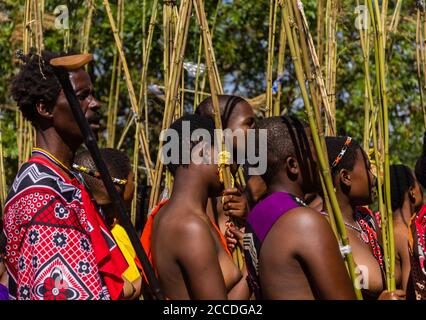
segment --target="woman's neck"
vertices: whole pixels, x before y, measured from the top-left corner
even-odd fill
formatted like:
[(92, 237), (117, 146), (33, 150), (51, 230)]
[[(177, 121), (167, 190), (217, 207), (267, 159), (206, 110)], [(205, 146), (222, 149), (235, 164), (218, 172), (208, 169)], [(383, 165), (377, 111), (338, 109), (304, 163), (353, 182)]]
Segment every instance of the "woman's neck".
[(185, 203), (190, 204), (192, 209), (199, 211), (206, 212), (207, 203), (209, 196), (209, 187), (205, 179), (195, 172), (189, 168), (178, 168), (174, 181), (172, 194), (170, 200), (179, 203)]
[(337, 201), (339, 205), (344, 221), (345, 222), (351, 224), (355, 221), (354, 216), (354, 212), (355, 210), (353, 206), (350, 202), (349, 199), (346, 194), (345, 194), (340, 190), (336, 190), (336, 193)]
[(404, 225), (408, 227), (411, 217), (414, 212), (414, 209), (409, 200), (405, 200), (401, 208), (396, 209), (394, 212), (393, 216), (394, 220), (394, 224)]

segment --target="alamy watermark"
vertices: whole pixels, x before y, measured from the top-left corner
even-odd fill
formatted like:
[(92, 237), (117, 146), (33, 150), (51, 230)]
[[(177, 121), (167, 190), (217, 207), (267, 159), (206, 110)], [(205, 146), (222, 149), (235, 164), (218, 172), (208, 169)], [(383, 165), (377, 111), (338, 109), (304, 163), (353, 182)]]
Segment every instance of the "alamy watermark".
[(368, 29), (370, 25), (370, 19), (368, 7), (364, 5), (359, 5), (355, 7), (355, 13), (357, 16), (355, 19), (355, 25), (356, 29), (361, 30), (359, 29), (367, 30), (369, 30)]
[[(213, 138), (208, 130), (200, 128), (195, 130), (191, 133), (189, 121), (182, 121), (182, 137), (180, 138), (178, 132), (173, 129), (167, 129), (162, 131), (160, 135), (160, 139), (165, 142), (162, 148), (161, 156), (161, 160), (164, 165), (171, 164), (189, 165), (190, 163), (199, 164), (218, 164), (225, 159), (227, 164), (236, 163), (240, 165), (248, 165), (248, 175), (261, 175), (266, 172), (267, 164), (267, 129), (249, 129), (245, 131), (241, 129), (234, 130), (228, 129), (223, 130), (215, 129)], [(223, 149), (222, 140), (222, 136), (225, 142), (225, 149)], [(191, 143), (195, 144), (191, 149)]]
[(65, 5), (59, 5), (54, 9), (53, 14), (57, 16), (54, 23), (56, 29), (63, 30), (69, 30), (69, 11), (67, 6)]

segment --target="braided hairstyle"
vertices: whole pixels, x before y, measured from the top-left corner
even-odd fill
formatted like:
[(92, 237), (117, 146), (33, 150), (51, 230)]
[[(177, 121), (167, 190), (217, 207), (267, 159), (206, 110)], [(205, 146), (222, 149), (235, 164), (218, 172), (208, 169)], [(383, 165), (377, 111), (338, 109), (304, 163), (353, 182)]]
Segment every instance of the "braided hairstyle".
[[(188, 163), (183, 163), (183, 159), (190, 159), (192, 149), (202, 140), (192, 141), (191, 139), (193, 132), (198, 129), (202, 129), (207, 130), (210, 136), (210, 140), (211, 146), (214, 146), (214, 132), (215, 128), (213, 120), (210, 118), (195, 114), (191, 114), (189, 115), (185, 115), (175, 121), (171, 125), (168, 130), (171, 130), (171, 132), (177, 133), (178, 137), (177, 138), (178, 146), (173, 145), (172, 148), (177, 147), (179, 153), (178, 158), (178, 162), (172, 161), (166, 165), (168, 169), (173, 176), (176, 172), (179, 166), (188, 167)], [(183, 129), (183, 122), (189, 122), (189, 136), (186, 135)], [(171, 141), (173, 134), (167, 137), (169, 138), (165, 143), (165, 145), (174, 141)], [(189, 150), (183, 147), (186, 145), (189, 145)], [(168, 156), (170, 154), (165, 154)]]
[(31, 121), (33, 125), (37, 126), (37, 115), (36, 104), (42, 102), (50, 108), (53, 108), (61, 91), (61, 86), (55, 75), (53, 66), (48, 62), (52, 59), (59, 57), (70, 55), (76, 53), (56, 53), (45, 50), (41, 52), (41, 56), (37, 54), (33, 48), (28, 55), (24, 55), (20, 52), (17, 53), (18, 58), (23, 62), (20, 66), (19, 72), (11, 81), (10, 91), (13, 98), (16, 102), (23, 115), (27, 120)]
[[(344, 155), (339, 163), (335, 167), (331, 168), (331, 173), (333, 178), (336, 176), (340, 169), (353, 170), (356, 160), (357, 154), (357, 150), (360, 149), (362, 150), (358, 142), (352, 139)], [(337, 157), (345, 144), (347, 137), (341, 136), (333, 137), (325, 137), (328, 157), (329, 163), (330, 168)]]
[[(248, 102), (242, 98), (238, 96), (228, 95), (218, 95), (219, 105), (221, 116), (222, 125), (224, 129), (227, 128), (229, 120), (234, 109), (239, 103), (243, 103), (248, 104)], [(195, 115), (196, 114), (209, 117), (214, 118), (214, 112), (213, 101), (211, 97), (208, 97), (200, 103), (195, 111)]]
[(262, 177), (267, 184), (270, 184), (284, 165), (287, 158), (291, 156), (296, 157), (300, 167), (302, 176), (305, 182), (312, 181), (310, 174), (314, 174), (315, 166), (305, 129), (308, 125), (294, 117), (290, 116), (278, 116), (261, 119), (257, 125), (257, 129), (267, 129), (267, 168), (265, 173)]
[(392, 210), (394, 211), (398, 209), (402, 208), (404, 201), (405, 194), (411, 189), (409, 188), (415, 187), (415, 179), (413, 174), (409, 167), (401, 164), (391, 165), (390, 168), (391, 195)]

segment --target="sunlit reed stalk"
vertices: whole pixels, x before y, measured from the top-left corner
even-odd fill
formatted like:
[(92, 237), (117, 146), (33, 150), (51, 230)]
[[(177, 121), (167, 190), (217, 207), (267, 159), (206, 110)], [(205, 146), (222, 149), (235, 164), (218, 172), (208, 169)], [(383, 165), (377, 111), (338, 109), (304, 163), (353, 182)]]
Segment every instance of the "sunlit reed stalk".
[[(337, 45), (336, 41), (337, 23), (338, 0), (327, 0), (326, 11), (326, 37), (325, 68), (326, 72), (325, 76), (326, 82), (326, 88), (328, 93), (330, 110), (333, 122), (332, 127), (335, 128), (336, 126), (336, 79), (337, 57)], [(332, 135), (332, 130), (326, 121), (326, 135)]]
[(424, 8), (419, 8), (418, 6), (417, 10), (416, 29), (416, 58), (417, 74), (418, 82), (420, 97), (420, 102), (423, 113), (424, 127), (426, 130), (426, 108), (424, 99), (425, 99), (424, 95), (424, 91), (426, 84), (426, 67), (425, 54), (424, 37), (422, 27), (422, 25), (425, 20), (425, 15)]
[(85, 17), (83, 27), (83, 40), (81, 43), (81, 51), (82, 53), (86, 53), (89, 51), (89, 47), (90, 33), (92, 22), (93, 13), (95, 6), (95, 4), (93, 0), (86, 0), (86, 5), (88, 9), (87, 14)]
[(374, 102), (371, 84), (369, 63), (370, 55), (370, 45), (369, 26), (364, 32), (363, 26), (359, 29), (360, 35), (360, 41), (364, 64), (364, 90), (366, 95), (364, 104), (365, 106), (365, 117), (364, 121), (365, 125), (364, 132), (364, 150), (369, 153), (369, 146), (370, 128), (371, 128), (373, 144), (373, 155), (376, 169), (377, 189), (377, 198), (379, 210), (381, 217), (382, 247), (384, 255), (387, 283), (389, 283), (390, 277), (389, 263), (385, 263), (388, 259), (389, 252), (388, 245), (388, 232), (386, 211), (383, 192), (383, 179), (382, 177), (383, 173), (382, 160), (379, 151), (379, 142), (377, 132), (377, 128), (380, 127), (378, 120), (378, 110)]
[(278, 0), (270, 0), (269, 13), (269, 25), (268, 48), (267, 71), (267, 78), (266, 85), (267, 83), (266, 94), (266, 106), (268, 111), (267, 113), (268, 117), (273, 115), (273, 92), (272, 94), (273, 74), (274, 56), (275, 48), (275, 41), (276, 21), (278, 6)]
[(4, 166), (4, 160), (3, 139), (2, 140), (3, 133), (3, 112), (0, 112), (0, 171), (1, 175), (0, 180), (0, 204), (1, 208), (0, 209), (3, 210), (7, 194), (7, 190), (5, 175), (6, 174)]
[(379, 125), (380, 130), (379, 135), (383, 140), (384, 161), (382, 165), (384, 176), (384, 198), (387, 221), (386, 225), (388, 233), (388, 259), (384, 262), (389, 264), (387, 278), (387, 286), (388, 290), (395, 290), (395, 250), (393, 226), (393, 215), (391, 203), (389, 157), (389, 132), (387, 94), (385, 62), (386, 37), (385, 35), (386, 27), (387, 1), (383, 0), (381, 16), (378, 2), (374, 2), (374, 9), (372, 3), (368, 1), (369, 12), (375, 36), (376, 64), (376, 79), (378, 87), (379, 99)]
[[(297, 78), (308, 118), (313, 140), (317, 154), (320, 171), (324, 179), (326, 190), (330, 198), (330, 201), (336, 222), (337, 229), (341, 239), (341, 244), (344, 246), (348, 246), (349, 244), (344, 223), (339, 205), (335, 193), (331, 177), (328, 160), (327, 153), (323, 151), (323, 146), (325, 145), (325, 141), (321, 141), (318, 132), (317, 123), (322, 121), (316, 119), (313, 111), (306, 86), (306, 81), (304, 74), (303, 66), (301, 62), (301, 55), (296, 46), (297, 39), (294, 39), (292, 30), (295, 26), (294, 21), (294, 17), (289, 16), (289, 9), (292, 4), (288, 0), (285, 4), (283, 8), (285, 16), (284, 17), (286, 32), (293, 61)], [(356, 286), (355, 265), (351, 251), (345, 257), (351, 278), (354, 283), (354, 288), (358, 298), (362, 298), (359, 288)], [(297, 5), (301, 7), (301, 1), (294, 0)]]
[[(119, 100), (120, 96), (121, 74), (122, 66), (120, 57), (119, 57), (117, 48), (113, 48), (115, 49), (114, 54), (113, 67), (110, 88), (107, 117), (107, 147), (113, 148), (115, 144), (116, 129), (118, 108)], [(121, 37), (123, 36), (124, 22), (124, 0), (118, 0), (117, 5), (117, 24), (119, 27), (118, 31)]]
[[(178, 95), (178, 90), (180, 82), (180, 77), (182, 70), (183, 60), (185, 53), (188, 32), (192, 6), (192, 1), (188, 0), (182, 0), (178, 16), (177, 26), (175, 34), (175, 38), (173, 44), (173, 50), (168, 78), (166, 93), (165, 110), (163, 118), (162, 129), (167, 129), (170, 125), (173, 117)], [(161, 150), (164, 142), (160, 139), (158, 149), (157, 162), (156, 160), (153, 188), (150, 196), (149, 207), (151, 209), (158, 203), (163, 170), (163, 164), (161, 161)]]
[[(281, 10), (281, 18), (280, 20), (281, 22), (279, 40), (278, 62), (277, 67), (277, 77), (283, 77), (284, 75), (285, 49), (286, 47), (286, 38), (285, 29), (283, 23), (283, 16), (284, 18), (283, 10)], [(281, 107), (280, 102), (281, 104), (282, 88), (282, 80), (278, 81), (276, 97), (274, 102), (273, 115), (278, 117), (281, 113)]]
[[(107, 12), (111, 28), (113, 32), (115, 43), (119, 53), (125, 75), (126, 84), (128, 88), (132, 111), (135, 115), (135, 121), (138, 122), (140, 118), (138, 114), (138, 108), (137, 101), (133, 85), (127, 63), (124, 53), (122, 43), (118, 33), (119, 33), (112, 15), (110, 5), (108, 0), (103, 0), (103, 3)], [(140, 123), (140, 128), (138, 136), (140, 140), (140, 143), (145, 164), (147, 168), (147, 175), (149, 180), (152, 181), (154, 180), (154, 176), (152, 170), (152, 164), (143, 125), (143, 123)]]

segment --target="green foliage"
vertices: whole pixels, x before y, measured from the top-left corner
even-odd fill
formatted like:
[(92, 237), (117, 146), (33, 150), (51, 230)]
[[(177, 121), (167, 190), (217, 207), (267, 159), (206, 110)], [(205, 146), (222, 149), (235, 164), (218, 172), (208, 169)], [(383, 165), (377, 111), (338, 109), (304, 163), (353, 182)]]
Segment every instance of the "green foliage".
[[(220, 4), (213, 39), (215, 52), (225, 91), (249, 97), (255, 97), (265, 92), (266, 85), (265, 80), (266, 75), (269, 1), (220, 0)], [(421, 112), (415, 62), (415, 12), (404, 3), (397, 32), (389, 35), (387, 52), (389, 59), (387, 64), (391, 135), (391, 163), (404, 163), (412, 166), (420, 153), (422, 136), (424, 131)], [(337, 43), (338, 49), (336, 118), (339, 134), (349, 134), (362, 142), (364, 109), (364, 77), (359, 35), (355, 27), (354, 2), (344, 0), (339, 10)], [(104, 122), (106, 124), (107, 111), (115, 45), (108, 19), (101, 0), (96, 0), (89, 45), (97, 63), (90, 67), (98, 97), (103, 102)], [(23, 0), (8, 0), (0, 2), (0, 12), (8, 17), (10, 21), (0, 22), (0, 104), (15, 105), (8, 92), (9, 79), (16, 71), (14, 56), (15, 50), (22, 47)], [(138, 94), (142, 60), (143, 0), (125, 1), (125, 17), (123, 43), (135, 89)], [(17, 153), (15, 111), (2, 111), (2, 126), (6, 161), (7, 182), (11, 182), (16, 172)], [(162, 6), (160, 2), (148, 72), (148, 84), (163, 85)], [(283, 106), (292, 112), (304, 117), (303, 105), (287, 47), (282, 101)], [(69, 7), (72, 49), (79, 50), (82, 38), (81, 31), (87, 11), (86, 0), (65, 0), (61, 2)], [(148, 103), (149, 113), (149, 138), (152, 158), (156, 157), (156, 147), (162, 119), (162, 107), (150, 98)], [(45, 48), (58, 51), (63, 49), (63, 31), (55, 29), (52, 22), (44, 26)], [(192, 18), (185, 59), (196, 63), (199, 43), (199, 31), (194, 13)], [(121, 84), (117, 133), (119, 138), (129, 113), (130, 103), (124, 79)], [(314, 39), (317, 32), (316, 9), (317, 1), (305, 0), (304, 5)], [(123, 146), (129, 154), (133, 154), (134, 132), (132, 127)], [(207, 14), (211, 23), (217, 6), (216, 1), (205, 1)], [(52, 16), (54, 8), (60, 3), (52, 0), (45, 0), (45, 14)], [(146, 31), (149, 23), (152, 0), (146, 0)], [(186, 88), (194, 89), (194, 80), (185, 72)], [(185, 93), (186, 102), (192, 109), (192, 94)], [(115, 17), (117, 4), (115, 0), (110, 3)], [(372, 79), (374, 79), (374, 56), (371, 60)], [(393, 13), (392, 3), (388, 15)]]

